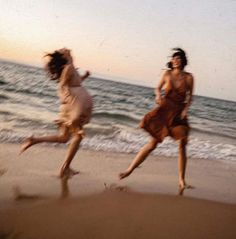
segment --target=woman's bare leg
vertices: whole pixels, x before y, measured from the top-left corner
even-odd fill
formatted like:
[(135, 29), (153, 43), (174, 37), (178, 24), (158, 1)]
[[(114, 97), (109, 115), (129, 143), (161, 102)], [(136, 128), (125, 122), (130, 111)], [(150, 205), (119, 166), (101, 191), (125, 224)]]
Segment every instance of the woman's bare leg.
[(60, 172), (60, 177), (62, 177), (66, 175), (67, 174), (69, 174), (69, 176), (79, 173), (75, 171), (74, 171), (69, 167), (77, 151), (82, 140), (83, 136), (82, 134), (75, 134), (72, 139), (68, 148), (68, 149), (65, 161), (62, 166)]
[(68, 128), (64, 127), (63, 126), (60, 130), (60, 133), (57, 135), (51, 135), (39, 137), (36, 137), (32, 136), (26, 139), (22, 145), (21, 147), (20, 154), (22, 153), (30, 147), (35, 144), (41, 143), (44, 142), (64, 143), (68, 142), (70, 136)]
[(187, 142), (187, 138), (183, 139), (181, 139), (179, 145), (179, 157), (178, 161), (179, 175), (179, 185), (180, 189), (184, 189), (186, 187), (185, 176), (187, 162), (186, 149)]
[(136, 167), (138, 167), (147, 157), (156, 147), (158, 142), (155, 138), (152, 138), (147, 144), (143, 146), (130, 165), (127, 169), (127, 170), (119, 174), (119, 178), (122, 179), (130, 175)]

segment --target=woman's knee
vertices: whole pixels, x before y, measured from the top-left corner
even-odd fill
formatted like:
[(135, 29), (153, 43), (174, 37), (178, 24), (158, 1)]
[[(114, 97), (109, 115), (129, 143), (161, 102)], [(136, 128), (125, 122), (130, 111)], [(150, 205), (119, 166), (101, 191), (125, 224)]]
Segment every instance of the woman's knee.
[(63, 135), (59, 135), (59, 142), (62, 143), (67, 143), (68, 142), (70, 138), (69, 134), (61, 134)]
[(74, 141), (78, 141), (78, 142), (82, 141), (82, 140), (84, 137), (84, 133), (82, 130), (74, 133), (73, 132), (72, 139)]
[(152, 151), (156, 148), (157, 144), (157, 142), (156, 141), (152, 141), (150, 142), (146, 145), (147, 149), (147, 150), (151, 152)]
[(185, 137), (181, 139), (179, 145), (180, 149), (181, 148), (187, 147), (186, 146), (188, 142), (188, 137)]
[(71, 134), (70, 136), (69, 128), (65, 126), (62, 125), (60, 128), (59, 132), (58, 141), (61, 143), (67, 143), (69, 141)]

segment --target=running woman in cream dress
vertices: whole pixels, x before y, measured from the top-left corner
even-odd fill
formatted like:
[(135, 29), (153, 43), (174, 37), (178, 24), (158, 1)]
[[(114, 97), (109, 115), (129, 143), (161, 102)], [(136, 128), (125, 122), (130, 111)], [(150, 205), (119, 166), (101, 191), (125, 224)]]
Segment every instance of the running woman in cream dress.
[(53, 135), (38, 137), (34, 137), (34, 136), (27, 138), (21, 147), (21, 153), (33, 145), (38, 143), (47, 142), (67, 143), (71, 139), (65, 159), (65, 161), (60, 170), (60, 177), (67, 175), (68, 177), (77, 173), (69, 167), (74, 157), (84, 136), (83, 126), (89, 122), (91, 117), (93, 105), (92, 98), (87, 91), (82, 85), (82, 82), (91, 74), (87, 71), (82, 77), (78, 72), (73, 65), (73, 60), (70, 53), (70, 50), (64, 48), (54, 52), (54, 53), (46, 55), (49, 59), (46, 65), (46, 69), (51, 80), (58, 80), (58, 93), (60, 100), (60, 106), (59, 117), (56, 121), (59, 127), (59, 132), (57, 135)]

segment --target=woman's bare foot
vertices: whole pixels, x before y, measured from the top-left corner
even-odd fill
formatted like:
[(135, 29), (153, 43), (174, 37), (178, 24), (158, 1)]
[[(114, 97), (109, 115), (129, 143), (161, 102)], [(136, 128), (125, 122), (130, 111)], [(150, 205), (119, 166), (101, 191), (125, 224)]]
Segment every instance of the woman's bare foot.
[(67, 177), (69, 178), (74, 176), (75, 175), (79, 174), (79, 171), (74, 170), (70, 168), (62, 168), (60, 172), (60, 178)]
[(187, 183), (183, 180), (180, 180), (179, 183), (179, 189), (178, 193), (179, 195), (183, 195), (185, 189), (193, 189), (196, 187), (186, 184)]
[(125, 178), (129, 176), (132, 172), (133, 171), (128, 170), (124, 172), (119, 174), (119, 178), (120, 180)]
[(179, 182), (179, 186), (178, 195), (182, 196), (184, 192), (184, 191), (186, 188), (186, 184), (184, 180), (180, 179)]
[(32, 135), (31, 137), (27, 138), (23, 143), (21, 146), (20, 152), (19, 155), (21, 154), (30, 147), (34, 144), (34, 140)]
[(181, 179), (180, 181), (179, 179), (179, 188), (181, 189), (185, 189), (186, 188), (186, 184), (185, 180)]

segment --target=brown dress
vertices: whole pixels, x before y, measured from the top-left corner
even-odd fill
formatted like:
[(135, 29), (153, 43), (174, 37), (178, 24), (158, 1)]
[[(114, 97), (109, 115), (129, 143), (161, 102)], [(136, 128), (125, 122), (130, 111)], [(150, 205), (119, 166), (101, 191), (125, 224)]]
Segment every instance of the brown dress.
[(60, 83), (65, 79), (60, 79), (58, 93), (61, 102), (59, 115), (59, 119), (56, 120), (56, 124), (67, 126), (71, 132), (80, 132), (85, 124), (89, 122), (91, 117), (93, 105), (92, 98), (87, 91), (81, 84), (82, 80), (77, 71), (72, 67), (70, 67), (69, 76), (68, 75), (65, 77), (69, 77), (65, 84)]
[[(173, 80), (171, 76), (169, 85), (165, 91), (165, 96), (162, 100), (160, 105), (145, 115), (140, 124), (140, 127), (144, 129), (161, 143), (166, 136), (170, 136), (177, 140), (187, 136), (190, 128), (188, 122), (187, 118), (181, 119), (180, 117), (181, 113), (185, 107), (186, 91), (187, 86), (184, 80), (181, 85), (177, 88), (174, 87)], [(178, 126), (182, 126), (177, 134), (173, 134), (173, 130)]]

